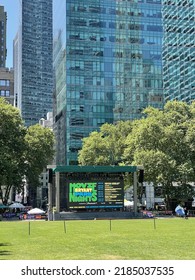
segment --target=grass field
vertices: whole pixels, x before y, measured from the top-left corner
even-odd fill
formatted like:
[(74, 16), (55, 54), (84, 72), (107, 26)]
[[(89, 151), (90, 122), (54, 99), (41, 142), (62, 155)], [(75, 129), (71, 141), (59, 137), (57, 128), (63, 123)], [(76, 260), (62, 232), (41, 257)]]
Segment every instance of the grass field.
[(123, 220), (103, 220), (81, 221), (49, 221), (32, 221), (0, 222), (0, 260), (99, 260), (180, 260), (195, 260), (195, 219), (193, 218), (187, 220), (180, 218), (168, 218), (164, 219), (155, 219), (155, 224), (153, 219)]

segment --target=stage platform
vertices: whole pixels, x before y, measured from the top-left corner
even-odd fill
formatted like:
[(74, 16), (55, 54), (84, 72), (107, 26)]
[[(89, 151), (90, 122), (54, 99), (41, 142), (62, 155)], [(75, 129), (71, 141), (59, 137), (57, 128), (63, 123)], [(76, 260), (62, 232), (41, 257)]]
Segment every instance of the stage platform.
[(55, 213), (53, 218), (53, 213), (50, 213), (49, 218), (49, 220), (85, 220), (104, 219), (128, 219), (139, 218), (143, 218), (143, 214), (141, 213), (128, 212), (124, 211), (125, 212), (119, 211), (112, 211), (108, 212), (104, 211), (106, 212), (63, 212)]

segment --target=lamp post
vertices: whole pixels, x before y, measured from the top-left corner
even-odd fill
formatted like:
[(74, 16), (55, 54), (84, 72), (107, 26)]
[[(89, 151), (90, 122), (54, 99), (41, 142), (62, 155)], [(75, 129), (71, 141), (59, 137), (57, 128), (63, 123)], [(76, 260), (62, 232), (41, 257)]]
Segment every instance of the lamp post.
[[(135, 215), (137, 212), (137, 208), (138, 198), (137, 194), (138, 180), (137, 171), (138, 171), (142, 170), (143, 173), (144, 168), (143, 166), (137, 166), (135, 173), (134, 171), (133, 174), (133, 188), (134, 204), (134, 211)], [(142, 180), (143, 178), (143, 174), (142, 175)]]
[(133, 174), (133, 189), (134, 203), (133, 208), (134, 206), (134, 212), (136, 215), (137, 211), (137, 186), (138, 182), (137, 177), (137, 172), (136, 170)]

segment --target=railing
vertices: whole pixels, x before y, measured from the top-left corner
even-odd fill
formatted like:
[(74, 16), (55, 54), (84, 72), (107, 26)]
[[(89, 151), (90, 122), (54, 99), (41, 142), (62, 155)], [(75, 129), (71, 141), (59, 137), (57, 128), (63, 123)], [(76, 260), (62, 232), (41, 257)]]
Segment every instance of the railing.
[(156, 217), (161, 216), (172, 216), (173, 215), (173, 211), (169, 210), (162, 210), (160, 211), (152, 211), (152, 212)]
[(195, 210), (189, 210), (189, 216), (191, 217), (195, 217)]

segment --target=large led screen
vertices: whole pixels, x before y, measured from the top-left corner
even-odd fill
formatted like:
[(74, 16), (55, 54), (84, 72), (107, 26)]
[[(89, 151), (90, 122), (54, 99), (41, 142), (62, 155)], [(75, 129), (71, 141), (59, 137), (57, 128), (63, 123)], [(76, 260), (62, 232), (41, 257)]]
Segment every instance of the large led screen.
[(68, 209), (80, 209), (85, 208), (83, 209), (98, 208), (120, 208), (124, 206), (124, 189), (123, 180), (110, 179), (112, 180), (82, 181), (83, 180), (75, 181), (68, 181)]

